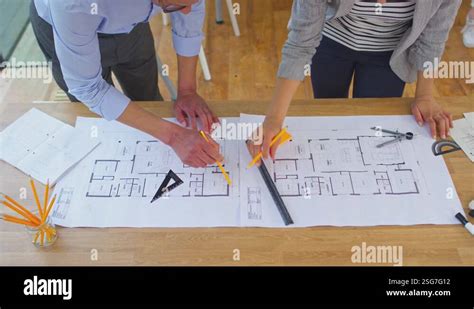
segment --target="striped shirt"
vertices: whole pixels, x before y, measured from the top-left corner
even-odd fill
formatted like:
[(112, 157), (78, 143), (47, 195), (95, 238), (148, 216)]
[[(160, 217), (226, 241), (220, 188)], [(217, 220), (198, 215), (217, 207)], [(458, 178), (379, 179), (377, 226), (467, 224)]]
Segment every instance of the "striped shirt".
[(354, 4), (349, 14), (329, 21), (327, 22), (323, 31), (323, 35), (347, 47), (357, 51), (365, 51), (376, 52), (391, 51), (395, 50), (401, 39), (408, 29), (411, 27), (415, 9), (415, 0), (408, 1), (398, 1), (388, 2), (382, 5), (372, 1), (359, 1)]

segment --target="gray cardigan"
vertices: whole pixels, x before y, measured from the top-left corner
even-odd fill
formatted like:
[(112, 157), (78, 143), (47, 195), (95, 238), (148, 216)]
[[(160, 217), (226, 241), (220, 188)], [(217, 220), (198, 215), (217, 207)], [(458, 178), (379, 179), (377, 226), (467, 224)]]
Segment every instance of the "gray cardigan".
[[(391, 57), (390, 64), (394, 72), (403, 80), (410, 83), (417, 80), (417, 72), (423, 70), (424, 62), (431, 61), (442, 56), (449, 33), (454, 21), (462, 0), (416, 0), (415, 12), (412, 26), (404, 35)], [(278, 77), (293, 80), (304, 80), (304, 67), (310, 63), (322, 38), (322, 30), (327, 20), (340, 17), (348, 14), (356, 0), (294, 0), (291, 18), (288, 25), (289, 34), (282, 53), (282, 61), (279, 68)]]

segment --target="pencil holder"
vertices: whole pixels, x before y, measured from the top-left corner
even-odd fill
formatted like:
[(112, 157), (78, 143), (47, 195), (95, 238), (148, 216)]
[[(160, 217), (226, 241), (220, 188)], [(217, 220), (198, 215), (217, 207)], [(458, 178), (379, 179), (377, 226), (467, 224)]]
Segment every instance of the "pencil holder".
[[(30, 237), (33, 244), (38, 248), (46, 248), (52, 246), (56, 241), (58, 237), (57, 230), (50, 216), (45, 221), (45, 222), (38, 226), (37, 227), (25, 226), (28, 234)], [(38, 216), (38, 210), (33, 214)]]

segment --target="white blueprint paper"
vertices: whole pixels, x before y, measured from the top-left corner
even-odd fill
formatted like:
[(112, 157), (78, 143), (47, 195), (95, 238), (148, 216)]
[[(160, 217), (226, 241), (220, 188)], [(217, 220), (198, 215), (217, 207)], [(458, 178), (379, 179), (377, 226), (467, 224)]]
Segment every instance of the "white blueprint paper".
[[(289, 227), (300, 227), (324, 225), (343, 226), (405, 225), (424, 224), (457, 224), (455, 213), (463, 211), (447, 168), (442, 157), (435, 157), (431, 151), (432, 141), (426, 128), (420, 128), (410, 116), (364, 116), (362, 117), (287, 117), (286, 122), (287, 129), (293, 136), (293, 140), (279, 148), (275, 163), (267, 160), (266, 164), (270, 172), (295, 224)], [(246, 147), (241, 147), (241, 185), (240, 189), (241, 221), (242, 226), (283, 227), (283, 222), (275, 205), (256, 167), (246, 170), (246, 165), (251, 159)], [(379, 136), (370, 128), (375, 126), (402, 132), (414, 132), (415, 138), (411, 141), (404, 141), (378, 149), (376, 145), (392, 138), (385, 134)], [(241, 122), (260, 122), (264, 119), (259, 116), (241, 115)]]
[(49, 180), (50, 184), (55, 184), (57, 180), (98, 145), (98, 141), (91, 140), (88, 136), (83, 134), (71, 126), (64, 123), (42, 112), (37, 109), (33, 108), (22, 116), (0, 133), (0, 158), (10, 164), (44, 184)]
[(465, 119), (469, 122), (470, 126), (474, 128), (474, 112), (467, 112), (469, 113), (464, 113)]
[[(228, 185), (218, 166), (213, 166), (202, 169), (196, 169), (184, 166), (172, 149), (149, 135), (119, 123), (95, 118), (77, 118), (76, 128), (94, 133), (102, 144), (60, 182), (55, 189), (58, 196), (57, 204), (53, 212), (55, 223), (70, 227), (86, 226), (91, 227), (196, 227), (239, 226), (239, 174), (238, 165), (239, 148), (237, 141), (219, 141), (225, 158), (224, 166), (233, 182), (232, 186)], [(167, 195), (150, 204), (150, 202), (170, 169), (174, 172), (185, 182)], [(237, 122), (238, 118), (232, 119), (226, 118), (227, 122)]]
[[(295, 223), (292, 227), (300, 227), (324, 225), (343, 226), (405, 225), (424, 224), (458, 224), (454, 217), (457, 212), (463, 212), (455, 189), (443, 159), (431, 153), (432, 140), (427, 129), (418, 127), (411, 116), (368, 117), (287, 117), (286, 124), (294, 139), (280, 148), (276, 163), (266, 162)], [(251, 159), (242, 141), (219, 141), (225, 156), (225, 166), (234, 184), (229, 187), (217, 167), (194, 169), (184, 166), (170, 148), (139, 131), (118, 123), (92, 118), (78, 118), (77, 128), (96, 136), (102, 144), (61, 180), (55, 189), (59, 197), (53, 215), (55, 222), (63, 226), (118, 227), (207, 227), (232, 226), (283, 227), (283, 222), (256, 167), (245, 169)], [(149, 204), (166, 174), (172, 168), (185, 182), (166, 197)], [(405, 141), (379, 149), (374, 146), (393, 137), (378, 135), (369, 128), (373, 126), (414, 133), (414, 141)], [(249, 123), (261, 122), (263, 117), (243, 115), (239, 121)], [(238, 122), (238, 118), (226, 118), (227, 122)]]
[(458, 119), (453, 122), (453, 127), (451, 130), (450, 134), (456, 142), (462, 149), (472, 162), (474, 162), (474, 123), (471, 117), (472, 113), (468, 114), (465, 114), (466, 118)]

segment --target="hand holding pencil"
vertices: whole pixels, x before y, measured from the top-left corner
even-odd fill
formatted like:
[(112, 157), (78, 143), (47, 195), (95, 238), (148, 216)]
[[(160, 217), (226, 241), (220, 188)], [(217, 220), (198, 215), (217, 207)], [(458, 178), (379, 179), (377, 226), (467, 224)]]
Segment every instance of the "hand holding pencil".
[(176, 132), (172, 133), (168, 144), (174, 151), (184, 164), (196, 168), (203, 168), (218, 161), (222, 161), (223, 157), (219, 151), (219, 145), (209, 137), (209, 141), (204, 140), (198, 131), (188, 129), (177, 126)]
[[(232, 182), (228, 174), (220, 161), (216, 161), (216, 163), (218, 166), (229, 186), (233, 185), (232, 184)], [(202, 131), (200, 131), (201, 136), (209, 143), (210, 141), (206, 134)]]
[[(278, 131), (274, 128), (267, 128), (263, 125), (263, 134), (264, 135), (260, 134), (259, 138), (264, 140), (260, 143), (255, 143), (254, 141), (250, 140), (247, 141), (247, 146), (250, 153), (253, 159), (246, 168), (250, 168), (254, 165), (260, 166), (260, 162), (262, 158), (267, 158), (269, 154), (274, 160), (275, 158), (277, 146), (278, 147), (291, 140), (292, 136), (288, 133), (286, 127)], [(261, 126), (258, 130), (262, 130)]]

